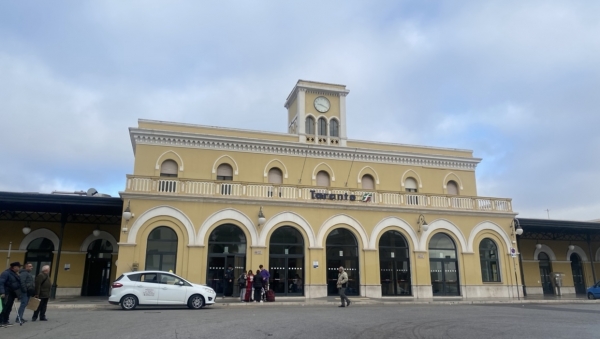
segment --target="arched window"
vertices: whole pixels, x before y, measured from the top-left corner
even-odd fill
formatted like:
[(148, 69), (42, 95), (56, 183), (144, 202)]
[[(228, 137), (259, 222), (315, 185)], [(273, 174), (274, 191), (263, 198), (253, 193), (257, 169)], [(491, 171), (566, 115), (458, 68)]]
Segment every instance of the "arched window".
[(328, 187), (330, 186), (330, 179), (329, 174), (325, 171), (319, 171), (316, 176), (316, 180), (317, 186), (321, 186)]
[(229, 181), (233, 180), (233, 171), (232, 167), (228, 164), (222, 164), (218, 166), (217, 171), (217, 180), (222, 180)]
[(405, 179), (405, 191), (410, 192), (417, 192), (417, 182), (414, 178), (410, 177)]
[(500, 282), (499, 265), (499, 260), (497, 247), (495, 243), (490, 239), (486, 239), (481, 240), (479, 248), (480, 260), (482, 279), (483, 282)]
[(552, 272), (552, 269), (549, 256), (544, 252), (540, 252), (538, 255), (540, 275), (540, 280), (542, 285), (543, 293), (547, 295), (553, 295), (554, 293), (550, 275), (550, 272)]
[(433, 293), (434, 296), (443, 295), (460, 295), (458, 278), (459, 278), (458, 264), (457, 260), (456, 247), (452, 239), (447, 235), (443, 233), (436, 233), (431, 239), (429, 243), (429, 248), (430, 270)]
[(166, 160), (161, 164), (160, 175), (162, 177), (177, 177), (178, 175), (178, 165), (175, 161), (171, 160)]
[(309, 116), (306, 118), (305, 127), (305, 133), (308, 135), (314, 135), (315, 133), (315, 121), (313, 117)]
[(370, 175), (366, 174), (361, 178), (362, 189), (369, 190), (374, 190), (375, 186), (373, 177)]
[(25, 261), (31, 263), (33, 267), (32, 273), (35, 277), (40, 273), (41, 269), (44, 265), (52, 265), (54, 246), (53, 242), (46, 238), (38, 238), (29, 243), (27, 250), (26, 257)]
[(268, 182), (274, 184), (282, 184), (283, 176), (282, 172), (279, 168), (273, 167), (275, 168), (271, 168), (268, 173)]
[(333, 137), (339, 137), (339, 122), (335, 119), (331, 119), (330, 122), (330, 136)]
[(584, 277), (581, 257), (576, 253), (572, 253), (570, 256), (571, 265), (572, 273), (574, 284), (576, 294), (586, 294), (586, 289)]
[(235, 281), (230, 282), (225, 279), (226, 271), (230, 265), (234, 270), (234, 276), (236, 280), (242, 273), (246, 271), (246, 263), (247, 243), (245, 234), (241, 228), (232, 224), (223, 224), (214, 229), (210, 234), (208, 243), (207, 274), (207, 285), (212, 287), (218, 294), (226, 296), (239, 295), (239, 285)]
[(458, 195), (459, 193), (458, 186), (456, 182), (451, 180), (451, 181), (448, 182), (446, 186), (447, 188), (447, 194), (450, 195)]
[(321, 136), (327, 136), (327, 122), (325, 118), (319, 118), (318, 121), (318, 135)]
[(177, 235), (173, 229), (165, 226), (155, 228), (149, 235), (147, 243), (146, 256), (145, 270), (171, 271), (175, 272), (178, 241)]

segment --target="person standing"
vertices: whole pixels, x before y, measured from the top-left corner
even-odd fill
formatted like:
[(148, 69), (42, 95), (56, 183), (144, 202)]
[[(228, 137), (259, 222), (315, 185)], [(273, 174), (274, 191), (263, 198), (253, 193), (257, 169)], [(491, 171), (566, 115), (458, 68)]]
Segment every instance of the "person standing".
[(47, 321), (46, 310), (51, 291), (52, 284), (49, 278), (50, 267), (49, 265), (45, 265), (35, 279), (35, 297), (40, 299), (40, 303), (38, 309), (33, 313), (32, 321), (36, 321), (39, 317), (40, 321)]
[(243, 302), (245, 301), (246, 287), (246, 283), (247, 277), (245, 272), (242, 272), (242, 273), (238, 279), (238, 283), (240, 292), (240, 301)]
[(348, 276), (344, 269), (344, 267), (340, 266), (338, 270), (339, 271), (337, 283), (337, 288), (338, 288), (341, 301), (341, 305), (338, 307), (343, 307), (350, 306), (351, 302), (348, 298), (345, 293), (347, 287), (348, 281)]
[(224, 279), (225, 281), (225, 287), (223, 293), (223, 297), (228, 296), (233, 296), (233, 286), (235, 277), (234, 275), (234, 271), (232, 265), (228, 265), (228, 267), (225, 273)]
[(35, 295), (35, 284), (33, 275), (31, 273), (33, 266), (30, 262), (26, 262), (23, 267), (19, 272), (19, 276), (22, 284), (26, 292), (21, 295), (20, 301), (20, 305), (18, 311), (18, 317), (22, 322), (26, 322), (23, 317), (25, 309), (28, 303), (30, 298)]
[(245, 299), (243, 299), (247, 302), (249, 302), (253, 300), (253, 286), (254, 275), (252, 271), (253, 270), (249, 270), (247, 274), (246, 289)]
[(2, 303), (3, 309), (0, 315), (0, 327), (7, 327), (13, 325), (9, 321), (10, 313), (13, 307), (15, 299), (19, 299), (24, 291), (25, 291), (21, 282), (18, 272), (22, 265), (18, 262), (14, 262), (10, 264), (10, 268), (7, 269), (0, 274), (0, 298)]
[(261, 271), (257, 270), (253, 280), (254, 296), (254, 302), (264, 302), (261, 298), (261, 293), (263, 286), (263, 284), (261, 280)]
[[(265, 294), (266, 294), (268, 286), (270, 275), (268, 271), (269, 270), (264, 269), (262, 264), (260, 265), (259, 266), (260, 272), (260, 276), (262, 280), (262, 288)], [(261, 301), (262, 303), (262, 298)]]

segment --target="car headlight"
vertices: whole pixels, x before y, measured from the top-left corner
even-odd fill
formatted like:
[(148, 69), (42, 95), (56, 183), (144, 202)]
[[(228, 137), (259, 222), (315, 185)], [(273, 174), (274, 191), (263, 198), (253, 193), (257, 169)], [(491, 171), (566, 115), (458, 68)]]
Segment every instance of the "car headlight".
[(202, 289), (207, 293), (215, 294), (216, 293), (212, 288), (204, 286), (202, 286)]

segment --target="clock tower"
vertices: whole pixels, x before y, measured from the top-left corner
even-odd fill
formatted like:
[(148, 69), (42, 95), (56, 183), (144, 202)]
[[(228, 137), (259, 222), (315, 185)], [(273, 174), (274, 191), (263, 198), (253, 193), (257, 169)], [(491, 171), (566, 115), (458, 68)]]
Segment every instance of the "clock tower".
[(333, 84), (309, 81), (299, 80), (289, 95), (286, 101), (285, 106), (288, 111), (288, 132), (299, 136), (299, 142), (310, 144), (340, 146), (346, 146), (347, 135), (346, 134), (346, 96), (349, 92), (344, 85)]

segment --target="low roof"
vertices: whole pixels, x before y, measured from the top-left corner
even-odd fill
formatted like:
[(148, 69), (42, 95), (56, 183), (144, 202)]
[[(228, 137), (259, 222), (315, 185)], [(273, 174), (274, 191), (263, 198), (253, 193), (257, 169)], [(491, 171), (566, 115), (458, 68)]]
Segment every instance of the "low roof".
[(520, 225), (524, 230), (523, 237), (527, 238), (527, 233), (540, 233), (544, 232), (558, 234), (567, 234), (596, 235), (600, 235), (600, 222), (562, 220), (548, 219), (517, 218)]

